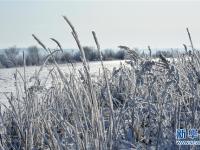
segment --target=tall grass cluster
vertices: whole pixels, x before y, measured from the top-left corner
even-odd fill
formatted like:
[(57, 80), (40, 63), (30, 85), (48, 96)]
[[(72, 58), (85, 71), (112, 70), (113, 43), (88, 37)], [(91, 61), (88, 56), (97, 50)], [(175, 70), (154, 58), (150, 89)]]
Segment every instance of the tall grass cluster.
[[(59, 50), (53, 51), (45, 46), (34, 34), (35, 39), (49, 54), (41, 68), (34, 76), (35, 83), (32, 86), (28, 85), (26, 74), (26, 63), (24, 58), (24, 72), (16, 71), (14, 76), (16, 89), (10, 95), (6, 95), (9, 105), (1, 104), (0, 123), (1, 128), (0, 135), (0, 149), (5, 150), (40, 150), (49, 149), (54, 150), (77, 149), (99, 149), (103, 150), (110, 149), (155, 149), (159, 150), (184, 149), (199, 149), (200, 147), (196, 146), (177, 146), (175, 134), (177, 128), (193, 128), (200, 129), (200, 97), (200, 74), (199, 70), (200, 60), (199, 61), (200, 54), (193, 46), (191, 40), (192, 50), (185, 45), (185, 53), (181, 54), (169, 61), (161, 54), (159, 55), (160, 61), (154, 61), (151, 56), (151, 49), (149, 46), (149, 56), (145, 58), (140, 57), (135, 51), (125, 46), (119, 46), (126, 51), (129, 56), (129, 60), (110, 71), (104, 67), (100, 45), (97, 36), (94, 31), (92, 33), (101, 65), (101, 70), (98, 76), (94, 78), (90, 72), (90, 66), (77, 33), (74, 27), (65, 16), (64, 19), (71, 29), (72, 34), (80, 51), (83, 67), (83, 71), (78, 70), (74, 67), (72, 71), (68, 74), (64, 74), (60, 69), (55, 59), (54, 53), (63, 51), (61, 45), (56, 39), (52, 40), (58, 45)], [(49, 73), (48, 77), (52, 79), (52, 83), (49, 88), (45, 87), (45, 81), (40, 80), (40, 72), (45, 66), (48, 59), (52, 59), (54, 67)], [(23, 84), (18, 83), (23, 80)]]

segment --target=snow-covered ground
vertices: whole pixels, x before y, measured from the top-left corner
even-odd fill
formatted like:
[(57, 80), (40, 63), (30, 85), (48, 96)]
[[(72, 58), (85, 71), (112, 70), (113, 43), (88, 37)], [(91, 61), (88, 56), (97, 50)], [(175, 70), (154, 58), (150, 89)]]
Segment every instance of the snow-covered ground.
[[(11, 92), (15, 93), (15, 82), (14, 75), (17, 69), (23, 76), (24, 68), (22, 67), (18, 68), (16, 68), (0, 69), (0, 102), (6, 103), (6, 101), (7, 101), (4, 93), (7, 93), (9, 96)], [(38, 66), (28, 66), (30, 67), (26, 67), (26, 77), (29, 83), (32, 81), (28, 80), (30, 77), (34, 76), (34, 74), (41, 68)], [(100, 67), (101, 69), (101, 63), (99, 62), (90, 62), (89, 65), (91, 74), (97, 75), (99, 72)], [(120, 61), (118, 60), (116, 61), (104, 61), (104, 66), (110, 70), (111, 70), (115, 67), (119, 67), (121, 62), (123, 63), (125, 61)], [(49, 70), (50, 70), (54, 67), (52, 66), (48, 66), (44, 68), (40, 75), (40, 79), (44, 81), (47, 78)], [(59, 65), (60, 69), (65, 73), (68, 73), (73, 70), (72, 69), (71, 65), (67, 64), (61, 64), (63, 65)], [(83, 64), (79, 63), (74, 64), (76, 70), (82, 69), (82, 65)]]

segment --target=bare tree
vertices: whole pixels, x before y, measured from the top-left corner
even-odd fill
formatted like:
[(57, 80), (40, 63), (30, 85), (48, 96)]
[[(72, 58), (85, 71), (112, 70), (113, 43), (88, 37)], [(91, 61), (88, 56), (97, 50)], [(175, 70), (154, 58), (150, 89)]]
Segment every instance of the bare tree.
[(27, 49), (28, 51), (27, 58), (26, 56), (26, 61), (27, 65), (39, 65), (40, 63), (40, 59), (39, 50), (36, 46), (32, 46)]
[(10, 64), (11, 62), (11, 66), (17, 66), (17, 57), (19, 53), (19, 49), (16, 48), (16, 47), (13, 47), (9, 48), (5, 50), (5, 54), (7, 58), (7, 59), (9, 62)]
[(1, 67), (5, 67), (8, 68), (9, 67), (8, 63), (9, 64), (7, 59), (5, 55), (6, 54), (0, 54), (0, 59)]
[(98, 56), (97, 51), (95, 51), (93, 47), (86, 46), (84, 47), (83, 48), (85, 55), (86, 59), (92, 61), (96, 60)]
[(118, 59), (123, 60), (125, 57), (125, 51), (124, 50), (120, 50), (118, 51), (117, 51), (115, 55), (115, 59)]
[(103, 59), (106, 60), (112, 60), (114, 58), (115, 54), (113, 50), (111, 49), (106, 49), (103, 53)]
[(69, 52), (66, 52), (62, 53), (60, 60), (62, 62), (60, 63), (69, 62), (72, 60), (72, 56)]

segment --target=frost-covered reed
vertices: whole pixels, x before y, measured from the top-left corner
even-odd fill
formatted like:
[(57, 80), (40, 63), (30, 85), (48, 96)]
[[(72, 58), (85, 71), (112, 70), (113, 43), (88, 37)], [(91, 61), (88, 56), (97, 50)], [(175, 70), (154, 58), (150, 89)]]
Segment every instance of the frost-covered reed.
[[(97, 49), (102, 68), (102, 72), (98, 77), (93, 78), (81, 44), (77, 33), (74, 27), (65, 16), (64, 19), (70, 27), (74, 38), (81, 53), (81, 57), (83, 65), (83, 71), (72, 71), (68, 74), (64, 74), (56, 63), (54, 56), (55, 52), (62, 52), (61, 44), (57, 40), (51, 39), (58, 45), (59, 50), (53, 51), (45, 46), (34, 34), (33, 36), (36, 40), (50, 55), (45, 59), (53, 58), (54, 63), (54, 67), (49, 73), (48, 77), (52, 79), (52, 84), (48, 89), (44, 84), (46, 81), (41, 80), (40, 75), (41, 70), (45, 67), (46, 60), (34, 77), (36, 83), (30, 86), (27, 81), (26, 74), (26, 66), (24, 61), (24, 72), (15, 71), (15, 81), (16, 91), (12, 91), (12, 95), (6, 95), (9, 105), (0, 105), (5, 108), (1, 110), (0, 119), (1, 126), (0, 137), (0, 149), (4, 150), (11, 149), (19, 150), (23, 149), (32, 150), (40, 150), (49, 149), (54, 150), (77, 149), (143, 149), (199, 149), (199, 146), (183, 146), (181, 147), (176, 145), (175, 132), (177, 128), (193, 128), (200, 129), (200, 104), (199, 91), (200, 86), (199, 53), (192, 44), (192, 53), (179, 54), (175, 61), (169, 62), (161, 53), (159, 62), (155, 61), (151, 58), (151, 48), (149, 47), (149, 58), (142, 58), (133, 50), (125, 46), (119, 46), (127, 51), (130, 59), (126, 64), (122, 64), (117, 68), (113, 68), (113, 71), (108, 71), (104, 66), (102, 59), (100, 45), (94, 30), (92, 33)], [(23, 81), (23, 84), (18, 83), (19, 79)], [(191, 36), (189, 36), (191, 44), (192, 43)], [(187, 50), (190, 48), (184, 45)], [(77, 70), (74, 66), (73, 70)]]

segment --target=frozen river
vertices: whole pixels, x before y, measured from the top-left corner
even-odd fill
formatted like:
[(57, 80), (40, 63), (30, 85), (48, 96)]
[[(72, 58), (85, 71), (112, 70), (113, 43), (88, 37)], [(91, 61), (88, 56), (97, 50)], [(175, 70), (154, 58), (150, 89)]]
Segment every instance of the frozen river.
[[(4, 69), (0, 69), (0, 100), (1, 102), (5, 102), (6, 98), (4, 93), (8, 94), (8, 96), (11, 92), (15, 93), (15, 85), (14, 74), (16, 71), (16, 69), (23, 75), (23, 67), (19, 67), (21, 68), (12, 68)], [(29, 85), (30, 80), (28, 80), (31, 77), (38, 71), (40, 67), (38, 66), (28, 66), (30, 67), (26, 67), (26, 73), (28, 83)], [(101, 69), (101, 63), (99, 62), (90, 62), (89, 65), (91, 74), (97, 75), (99, 72), (100, 67)], [(105, 67), (112, 71), (113, 67), (117, 67), (117, 69), (120, 65), (120, 62), (124, 63), (123, 62), (125, 61), (120, 61), (116, 60), (118, 61), (104, 61), (104, 63)], [(47, 78), (49, 70), (50, 70), (54, 67), (52, 66), (48, 66), (44, 68), (40, 75), (40, 79), (42, 80)], [(73, 70), (72, 69), (71, 65), (63, 64), (58, 66), (60, 67), (60, 68), (64, 73), (68, 73)], [(82, 69), (82, 65), (81, 63), (77, 63), (73, 66), (75, 66), (76, 70)]]

